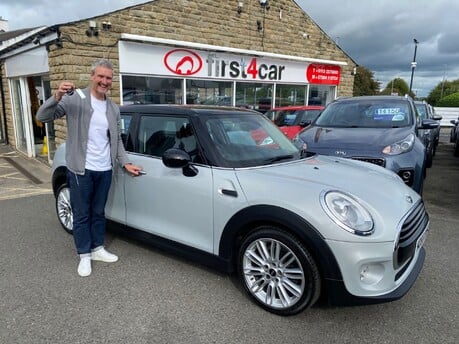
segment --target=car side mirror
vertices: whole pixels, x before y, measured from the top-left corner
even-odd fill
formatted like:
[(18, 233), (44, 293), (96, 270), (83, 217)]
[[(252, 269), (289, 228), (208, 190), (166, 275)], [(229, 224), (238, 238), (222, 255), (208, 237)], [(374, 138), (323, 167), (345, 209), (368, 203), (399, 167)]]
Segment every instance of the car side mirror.
[(419, 129), (435, 129), (439, 127), (440, 125), (441, 124), (436, 121), (431, 119), (424, 119), (421, 121), (421, 125)]
[(198, 170), (194, 165), (190, 165), (191, 159), (190, 155), (186, 152), (180, 149), (174, 148), (170, 148), (163, 153), (162, 158), (163, 163), (166, 167), (173, 168), (182, 168), (183, 174), (188, 177), (192, 177), (198, 175)]
[(457, 125), (458, 121), (459, 120), (450, 120), (450, 123), (454, 125), (454, 126)]
[(438, 121), (442, 120), (442, 116), (440, 115), (435, 115), (431, 118), (434, 120)]
[(309, 126), (312, 122), (311, 120), (305, 120), (301, 122), (300, 121), (299, 126), (300, 126), (304, 128), (305, 127)]

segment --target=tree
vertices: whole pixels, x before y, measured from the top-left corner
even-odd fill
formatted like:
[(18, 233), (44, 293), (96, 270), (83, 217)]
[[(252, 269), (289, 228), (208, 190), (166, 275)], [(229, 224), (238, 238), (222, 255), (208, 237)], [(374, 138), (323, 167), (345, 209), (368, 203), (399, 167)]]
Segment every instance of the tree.
[(459, 92), (459, 79), (453, 81), (449, 81), (445, 80), (440, 82), (429, 94), (427, 98), (427, 102), (433, 106), (437, 106), (437, 105), (441, 99), (455, 93)]
[(356, 74), (354, 78), (353, 96), (370, 95), (375, 95), (379, 93), (380, 86), (378, 81), (374, 80), (374, 73), (362, 66), (358, 66), (356, 70)]
[(406, 95), (404, 94), (410, 94), (414, 99), (414, 94), (409, 92), (409, 87), (408, 85), (403, 79), (399, 78), (393, 78), (395, 79), (391, 80), (381, 92), (381, 94), (386, 95), (396, 94), (402, 96)]

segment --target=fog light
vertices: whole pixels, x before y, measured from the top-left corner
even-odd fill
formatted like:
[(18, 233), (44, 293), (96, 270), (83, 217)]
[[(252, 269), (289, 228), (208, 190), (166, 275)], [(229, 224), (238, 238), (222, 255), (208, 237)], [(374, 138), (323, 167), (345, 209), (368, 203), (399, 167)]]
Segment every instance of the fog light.
[(405, 171), (402, 176), (404, 180), (409, 180), (411, 177), (411, 172), (407, 171)]
[(382, 280), (384, 273), (385, 269), (383, 264), (382, 264), (376, 263), (378, 264), (366, 264), (360, 267), (360, 281), (365, 284), (367, 285), (371, 285), (376, 284)]
[(398, 171), (398, 175), (401, 177), (405, 184), (409, 185), (410, 186), (412, 185), (414, 177), (414, 171), (410, 169), (411, 170), (402, 170)]

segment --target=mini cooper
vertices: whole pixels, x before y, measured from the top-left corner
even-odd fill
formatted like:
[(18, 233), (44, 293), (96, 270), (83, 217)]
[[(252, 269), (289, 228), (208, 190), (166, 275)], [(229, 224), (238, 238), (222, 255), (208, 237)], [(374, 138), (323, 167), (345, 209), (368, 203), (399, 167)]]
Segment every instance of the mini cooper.
[[(424, 241), (428, 231), (429, 219), (421, 197), (393, 172), (376, 165), (335, 157), (308, 154), (296, 147), (268, 118), (256, 111), (235, 108), (169, 105), (128, 105), (121, 108), (120, 134), (131, 162), (142, 167), (145, 173), (138, 177), (131, 177), (119, 166), (114, 166), (112, 183), (105, 214), (108, 228), (129, 235), (203, 264), (237, 275), (250, 298), (266, 310), (281, 315), (292, 315), (314, 305), (320, 296), (334, 305), (367, 304), (397, 300), (409, 291), (420, 273), (425, 259)], [(72, 233), (72, 212), (66, 176), (65, 143), (56, 150), (52, 168), (52, 180), (58, 219), (66, 231)]]

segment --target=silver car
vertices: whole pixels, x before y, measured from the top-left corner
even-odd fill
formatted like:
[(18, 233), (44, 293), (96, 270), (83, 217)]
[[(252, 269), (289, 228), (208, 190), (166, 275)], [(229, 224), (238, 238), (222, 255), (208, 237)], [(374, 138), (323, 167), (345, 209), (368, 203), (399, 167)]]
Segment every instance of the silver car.
[[(133, 105), (122, 107), (121, 134), (132, 162), (143, 167), (146, 174), (133, 178), (118, 167), (114, 167), (114, 175), (106, 211), (109, 227), (202, 263), (230, 273), (236, 272), (249, 296), (264, 309), (280, 315), (295, 314), (314, 304), (322, 294), (334, 305), (372, 303), (395, 300), (403, 296), (414, 283), (422, 268), (425, 255), (423, 245), (428, 229), (429, 220), (421, 197), (404, 183), (395, 173), (378, 166), (358, 161), (317, 155), (306, 156), (268, 119), (256, 111), (221, 107)], [(65, 230), (72, 233), (72, 214), (65, 171), (65, 145), (61, 145), (56, 153), (52, 167), (53, 183), (58, 217)]]

